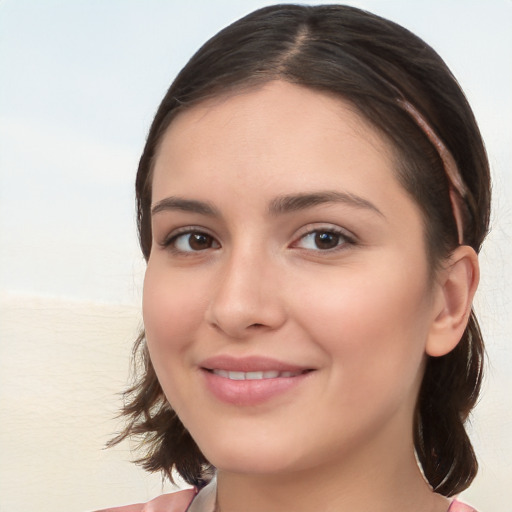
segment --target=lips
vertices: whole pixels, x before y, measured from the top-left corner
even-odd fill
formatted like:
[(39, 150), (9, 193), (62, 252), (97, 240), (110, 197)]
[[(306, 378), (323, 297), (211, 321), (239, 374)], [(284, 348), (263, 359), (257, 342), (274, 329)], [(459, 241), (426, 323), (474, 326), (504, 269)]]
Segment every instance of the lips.
[(207, 390), (223, 402), (239, 406), (258, 405), (269, 401), (290, 391), (298, 386), (312, 373), (313, 369), (292, 364), (269, 358), (256, 356), (239, 358), (228, 356), (217, 356), (204, 360), (200, 365)]

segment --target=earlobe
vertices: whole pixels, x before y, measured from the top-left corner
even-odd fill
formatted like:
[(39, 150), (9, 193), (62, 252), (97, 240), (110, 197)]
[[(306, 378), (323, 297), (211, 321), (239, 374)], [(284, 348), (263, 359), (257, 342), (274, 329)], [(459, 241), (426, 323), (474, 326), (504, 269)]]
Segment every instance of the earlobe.
[(455, 348), (461, 339), (467, 324), (471, 310), (472, 303), (479, 281), (479, 265), (477, 255), (473, 248), (466, 246), (460, 246), (452, 254), (448, 260), (445, 267), (439, 274), (438, 289), (435, 301), (434, 317), (431, 326), (425, 350), (428, 355), (436, 357), (445, 355)]

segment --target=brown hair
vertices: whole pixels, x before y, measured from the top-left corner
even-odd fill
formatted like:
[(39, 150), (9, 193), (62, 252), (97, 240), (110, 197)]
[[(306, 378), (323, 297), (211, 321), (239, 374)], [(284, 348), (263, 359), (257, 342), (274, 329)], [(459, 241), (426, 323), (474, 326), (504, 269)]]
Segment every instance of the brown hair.
[[(478, 251), (488, 230), (490, 202), (490, 184), (487, 157), (475, 119), (462, 91), (447, 67), (437, 53), (419, 38), (401, 26), (372, 14), (352, 7), (331, 5), (317, 6), (277, 5), (257, 10), (224, 29), (202, 46), (179, 74), (165, 96), (154, 118), (140, 162), (136, 182), (139, 238), (144, 257), (149, 258), (152, 238), (150, 216), (152, 168), (162, 136), (177, 113), (207, 98), (278, 79), (336, 95), (348, 101), (387, 138), (395, 149), (397, 177), (423, 211), (426, 242), (432, 269), (436, 268), (459, 243), (450, 197), (450, 185), (439, 153), (419, 125), (403, 107), (401, 99), (413, 106), (453, 155), (467, 192), (459, 201), (462, 206), (463, 242)], [(477, 461), (464, 425), (477, 399), (481, 382), (484, 347), (476, 318), (473, 311), (460, 343), (453, 351), (442, 357), (428, 359), (417, 403), (414, 427), (415, 448), (425, 476), (435, 491), (448, 496), (458, 493), (470, 485), (477, 471)], [(170, 477), (173, 468), (189, 483), (201, 487), (208, 480), (210, 465), (166, 400), (153, 369), (142, 332), (137, 341), (134, 350), (138, 376), (133, 386), (126, 391), (123, 412), (128, 421), (124, 431), (109, 444), (114, 444), (129, 436), (137, 436), (147, 451), (139, 461), (149, 471), (161, 470)]]

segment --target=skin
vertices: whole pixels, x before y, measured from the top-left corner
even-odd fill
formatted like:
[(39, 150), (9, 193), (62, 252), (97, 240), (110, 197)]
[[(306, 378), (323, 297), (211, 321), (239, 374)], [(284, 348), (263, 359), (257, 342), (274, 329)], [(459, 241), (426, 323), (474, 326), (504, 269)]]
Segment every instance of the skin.
[[(427, 354), (442, 355), (453, 348), (461, 337), (478, 277), (476, 258), (469, 248), (459, 248), (433, 281), (429, 273), (421, 211), (395, 178), (394, 152), (383, 138), (343, 100), (276, 80), (263, 86), (205, 102), (180, 113), (165, 134), (155, 162), (153, 181), (153, 245), (145, 277), (143, 311), (148, 347), (158, 377), (167, 398), (207, 458), (218, 468), (218, 506), (221, 511), (306, 511), (447, 511), (449, 501), (431, 491), (416, 467), (412, 435), (413, 412)], [(235, 357), (262, 355), (312, 370), (297, 386), (256, 405), (227, 404), (208, 391), (200, 364), (207, 358), (225, 354)], [(327, 193), (338, 200), (275, 212), (276, 199), (293, 195)], [(194, 211), (167, 198), (204, 202), (215, 212)], [(202, 233), (198, 241), (191, 238), (190, 231)]]

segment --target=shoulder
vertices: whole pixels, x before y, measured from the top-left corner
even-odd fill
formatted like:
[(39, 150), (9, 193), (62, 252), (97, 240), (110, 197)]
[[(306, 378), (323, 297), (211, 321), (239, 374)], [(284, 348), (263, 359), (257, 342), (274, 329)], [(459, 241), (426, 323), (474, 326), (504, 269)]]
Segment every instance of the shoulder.
[(104, 509), (95, 512), (186, 512), (186, 511), (197, 492), (193, 488), (159, 496), (149, 502)]
[(475, 509), (457, 500), (453, 500), (449, 509), (448, 512), (477, 512)]

